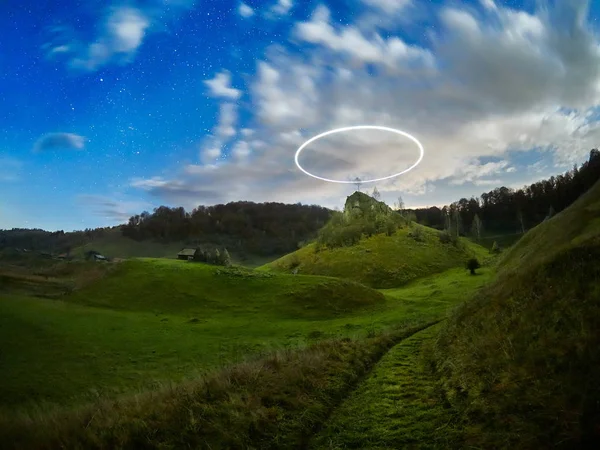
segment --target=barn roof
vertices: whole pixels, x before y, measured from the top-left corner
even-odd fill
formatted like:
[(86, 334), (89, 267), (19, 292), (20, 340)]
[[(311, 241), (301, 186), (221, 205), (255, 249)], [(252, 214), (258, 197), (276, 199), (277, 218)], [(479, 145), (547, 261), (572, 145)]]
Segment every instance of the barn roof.
[(183, 249), (177, 254), (180, 256), (194, 256), (196, 252), (196, 249), (186, 248), (184, 249)]

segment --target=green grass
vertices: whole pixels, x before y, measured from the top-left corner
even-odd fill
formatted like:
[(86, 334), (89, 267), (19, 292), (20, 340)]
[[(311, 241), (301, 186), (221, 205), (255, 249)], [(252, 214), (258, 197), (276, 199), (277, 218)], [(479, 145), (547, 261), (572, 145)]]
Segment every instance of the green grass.
[(435, 380), (430, 371), (422, 365), (423, 359), (421, 354), (424, 345), (435, 339), (440, 327), (436, 325), (415, 334), (396, 345), (380, 360), (366, 379), (342, 404), (327, 421), (323, 429), (311, 442), (310, 448), (319, 449), (361, 448), (376, 449), (405, 448), (460, 448), (460, 430), (456, 428), (451, 411), (442, 404), (436, 391)]
[(458, 246), (440, 243), (437, 230), (417, 225), (413, 226), (422, 228), (424, 240), (420, 242), (410, 237), (411, 228), (399, 229), (395, 235), (389, 237), (382, 234), (363, 239), (355, 246), (316, 251), (315, 244), (311, 244), (260, 268), (262, 270), (289, 273), (297, 266), (300, 274), (324, 275), (351, 279), (376, 288), (390, 288), (400, 286), (412, 280), (446, 270), (453, 267), (462, 267), (470, 257), (474, 256), (485, 262), (490, 253), (482, 247), (462, 237)]
[(0, 402), (5, 408), (43, 401), (65, 404), (76, 404), (98, 397), (111, 397), (118, 393), (137, 391), (154, 386), (157, 382), (176, 381), (193, 377), (209, 369), (241, 360), (244, 356), (278, 348), (302, 347), (316, 340), (344, 336), (367, 336), (389, 327), (438, 319), (491, 277), (491, 269), (482, 269), (480, 276), (469, 276), (466, 269), (453, 269), (442, 274), (413, 282), (404, 288), (377, 292), (351, 282), (321, 277), (264, 274), (247, 271), (217, 274), (220, 269), (206, 265), (175, 261), (140, 260), (120, 263), (117, 270), (107, 277), (60, 301), (30, 298), (19, 295), (4, 296), (0, 302), (0, 352), (3, 356), (3, 380), (0, 384)]
[(529, 267), (561, 251), (598, 235), (600, 228), (600, 184), (596, 183), (593, 187), (570, 206), (545, 222), (527, 232), (516, 244), (507, 251), (500, 262), (500, 266), (506, 270), (521, 267)]
[(188, 382), (134, 396), (123, 397), (114, 401), (103, 401), (76, 409), (0, 414), (0, 436), (3, 448), (26, 449), (140, 449), (192, 448), (203, 449), (241, 448), (282, 449), (305, 448), (310, 438), (331, 412), (391, 346), (430, 325), (429, 324), (399, 328), (372, 338), (353, 340), (347, 338), (321, 342), (300, 351), (280, 351), (263, 358), (235, 365)]
[(112, 275), (84, 288), (68, 298), (70, 302), (119, 310), (144, 311), (182, 315), (203, 320), (222, 318), (234, 321), (238, 318), (259, 313), (262, 320), (291, 320), (302, 319), (321, 320), (333, 318), (361, 308), (373, 306), (384, 301), (384, 296), (374, 290), (354, 282), (327, 277), (301, 276), (263, 273), (239, 267), (227, 268), (185, 261), (162, 259), (141, 259), (121, 262)]
[(442, 392), (462, 418), (467, 445), (478, 448), (581, 448), (600, 441), (600, 389), (597, 382), (600, 376), (600, 229), (598, 225), (600, 188), (598, 184), (564, 212), (528, 232), (503, 258), (497, 278), (470, 301), (462, 305), (443, 328), (436, 345), (434, 361)]
[(500, 234), (494, 233), (488, 234), (484, 233), (484, 234), (479, 241), (478, 244), (484, 247), (489, 250), (491, 250), (494, 242), (495, 242), (503, 249), (507, 249), (515, 244), (524, 235), (521, 233), (508, 233)]

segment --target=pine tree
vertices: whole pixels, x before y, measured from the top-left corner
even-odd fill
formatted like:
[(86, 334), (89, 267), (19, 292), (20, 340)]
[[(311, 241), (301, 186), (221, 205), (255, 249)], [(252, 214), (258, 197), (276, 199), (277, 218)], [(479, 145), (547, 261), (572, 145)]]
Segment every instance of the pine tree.
[(476, 214), (475, 214), (471, 228), (471, 230), (472, 234), (477, 241), (481, 240), (482, 225), (481, 221), (478, 215)]
[(221, 256), (222, 261), (222, 265), (228, 267), (232, 265), (232, 263), (230, 255), (227, 249), (225, 248), (222, 254), (222, 258)]
[(381, 195), (375, 186), (373, 190), (371, 197), (375, 199), (375, 200), (380, 201), (381, 197)]

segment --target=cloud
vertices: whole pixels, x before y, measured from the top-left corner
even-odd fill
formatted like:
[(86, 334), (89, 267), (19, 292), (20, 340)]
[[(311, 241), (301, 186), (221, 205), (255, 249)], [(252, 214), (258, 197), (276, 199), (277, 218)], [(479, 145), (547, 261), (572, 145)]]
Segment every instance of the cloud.
[[(503, 172), (505, 168), (509, 165), (509, 161), (490, 162), (482, 165), (480, 161), (474, 161), (461, 167), (448, 183), (452, 185), (462, 185), (466, 183), (473, 183), (477, 185), (496, 184), (497, 180), (484, 180), (487, 176), (495, 175)], [(498, 181), (499, 184), (502, 181)]]
[(39, 138), (34, 145), (34, 151), (38, 152), (50, 150), (60, 150), (65, 149), (80, 150), (84, 149), (86, 139), (82, 136), (71, 133), (48, 133)]
[(20, 174), (23, 164), (21, 161), (10, 156), (0, 154), (0, 182), (12, 182), (20, 180)]
[(394, 14), (400, 12), (413, 4), (413, 0), (362, 0), (365, 5), (379, 9), (387, 14)]
[(96, 71), (109, 64), (126, 64), (132, 62), (147, 35), (160, 29), (159, 25), (166, 20), (170, 14), (179, 14), (181, 10), (190, 9), (196, 1), (188, 0), (178, 0), (159, 6), (137, 7), (125, 5), (106, 7), (103, 16), (99, 21), (95, 38), (90, 41), (78, 37), (77, 26), (56, 26), (49, 29), (53, 37), (42, 46), (47, 58), (51, 59), (62, 58), (66, 59), (69, 68), (81, 71)]
[(230, 99), (235, 100), (239, 99), (242, 93), (241, 91), (230, 86), (231, 80), (231, 75), (229, 71), (224, 71), (219, 73), (212, 79), (204, 81), (205, 85), (210, 89), (211, 94), (217, 97), (222, 97)]
[[(179, 177), (137, 183), (152, 195), (168, 198), (176, 204), (194, 204), (238, 200), (306, 202), (334, 206), (353, 189), (351, 185), (329, 184), (307, 177), (295, 168), (293, 157), (300, 142), (328, 129), (357, 124), (375, 124), (405, 130), (417, 137), (425, 147), (425, 158), (417, 168), (398, 178), (376, 184), (386, 201), (406, 194), (405, 200), (420, 204), (431, 202), (453, 189), (465, 196), (474, 186), (492, 186), (503, 181), (505, 175), (518, 184), (528, 175), (517, 155), (539, 154), (558, 165), (582, 160), (600, 138), (600, 122), (596, 119), (600, 98), (600, 43), (586, 23), (587, 4), (567, 2), (532, 13), (503, 7), (483, 8), (477, 16), (471, 7), (439, 8), (440, 28), (425, 45), (412, 44), (391, 32), (384, 36), (351, 23), (342, 26), (332, 22), (328, 8), (318, 7), (309, 20), (295, 24), (288, 43), (271, 46), (257, 65), (256, 73), (248, 85), (249, 103), (244, 115), (249, 115), (253, 136), (233, 136), (232, 149), (251, 149), (245, 157), (203, 165), (184, 166)], [(302, 164), (314, 174), (340, 180), (391, 175), (408, 167), (417, 159), (416, 147), (405, 139), (389, 133), (355, 132), (331, 136), (310, 145), (302, 155)]]
[(238, 7), (238, 14), (243, 17), (248, 18), (254, 15), (255, 13), (253, 9), (248, 5), (242, 2), (241, 1)]
[(294, 30), (294, 35), (298, 40), (313, 44), (321, 45), (336, 53), (350, 56), (356, 62), (360, 64), (370, 63), (379, 64), (389, 69), (393, 69), (410, 62), (430, 68), (434, 66), (434, 59), (430, 52), (426, 49), (406, 44), (402, 39), (395, 37), (385, 39), (375, 32), (367, 37), (358, 27), (350, 25), (337, 29), (330, 23), (330, 11), (324, 6), (319, 6), (315, 11), (310, 21), (297, 23)]
[(237, 115), (236, 106), (231, 103), (225, 103), (220, 106), (219, 122), (215, 130), (216, 135), (220, 138), (225, 139), (233, 137), (236, 133), (235, 127), (237, 120)]
[(152, 207), (148, 202), (134, 201), (127, 201), (115, 200), (105, 196), (89, 194), (83, 194), (78, 196), (76, 200), (78, 204), (89, 210), (95, 215), (108, 219), (113, 223), (119, 224), (127, 222), (131, 216), (138, 214), (143, 210), (147, 210)]
[(218, 122), (215, 126), (212, 134), (208, 136), (201, 148), (200, 152), (202, 160), (207, 163), (211, 162), (221, 157), (223, 146), (237, 134), (236, 126), (238, 117), (236, 104), (230, 103), (224, 103), (220, 105)]
[(289, 13), (293, 6), (293, 0), (278, 0), (278, 2), (271, 8), (271, 12), (275, 14), (280, 16), (285, 15)]

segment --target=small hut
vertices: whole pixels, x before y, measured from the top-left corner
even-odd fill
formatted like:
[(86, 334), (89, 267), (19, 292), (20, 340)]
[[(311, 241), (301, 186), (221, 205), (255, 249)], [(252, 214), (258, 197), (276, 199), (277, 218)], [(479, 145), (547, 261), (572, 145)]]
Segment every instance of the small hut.
[(188, 248), (184, 248), (178, 253), (177, 258), (180, 260), (186, 260), (190, 261), (194, 260), (194, 259), (196, 255), (197, 249)]

